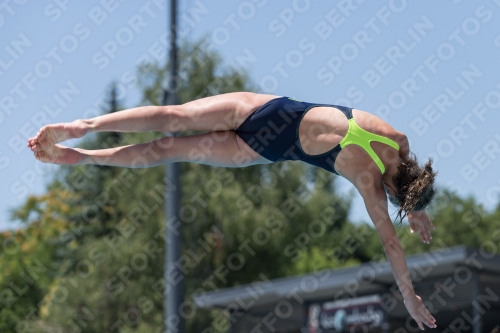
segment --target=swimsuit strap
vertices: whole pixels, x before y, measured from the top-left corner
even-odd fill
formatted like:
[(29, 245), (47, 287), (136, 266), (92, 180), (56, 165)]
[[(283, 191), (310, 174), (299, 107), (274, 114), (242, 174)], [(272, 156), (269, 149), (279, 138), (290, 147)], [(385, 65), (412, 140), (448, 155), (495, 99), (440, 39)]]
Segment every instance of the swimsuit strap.
[(352, 108), (338, 105), (329, 104), (326, 104), (322, 105), (316, 105), (319, 106), (327, 106), (335, 108), (339, 110), (344, 113), (344, 114), (348, 120), (353, 118), (352, 112)]
[(349, 125), (347, 134), (340, 143), (340, 146), (343, 148), (350, 144), (355, 144), (363, 148), (369, 155), (374, 161), (380, 169), (383, 175), (385, 172), (385, 167), (382, 162), (378, 155), (374, 151), (370, 144), (373, 141), (380, 142), (390, 146), (399, 151), (400, 147), (397, 143), (390, 139), (367, 131), (361, 128), (354, 120), (354, 117), (348, 120)]

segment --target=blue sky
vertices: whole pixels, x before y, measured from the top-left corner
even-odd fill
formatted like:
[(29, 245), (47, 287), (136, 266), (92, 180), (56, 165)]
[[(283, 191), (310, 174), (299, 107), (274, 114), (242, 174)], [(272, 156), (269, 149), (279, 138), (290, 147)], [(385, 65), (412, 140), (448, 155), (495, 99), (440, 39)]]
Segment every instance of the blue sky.
[[(354, 0), (332, 1), (310, 0), (277, 1), (263, 0), (233, 1), (181, 0), (179, 7), (180, 33), (184, 39), (195, 40), (206, 38), (211, 46), (221, 54), (228, 65), (248, 71), (252, 80), (264, 92), (295, 97), (305, 101), (346, 105), (377, 114), (409, 137), (411, 149), (422, 161), (428, 156), (434, 157), (439, 185), (452, 187), (461, 195), (473, 195), (489, 208), (495, 207), (500, 189), (499, 155), (500, 151), (500, 134), (497, 128), (500, 118), (500, 28), (500, 0), (480, 1), (370, 1)], [(142, 60), (164, 61), (168, 3), (160, 0), (124, 2), (117, 0), (87, 1), (39, 1), (4, 1), (0, 9), (0, 192), (0, 230), (15, 227), (8, 219), (8, 209), (20, 205), (29, 194), (41, 194), (56, 167), (37, 162), (25, 145), (26, 139), (36, 133), (40, 124), (70, 121), (99, 114), (102, 96), (112, 81), (118, 81), (124, 107), (136, 107), (141, 99), (133, 80), (137, 65)], [(356, 193), (351, 219), (369, 221), (360, 198)], [(346, 193), (353, 188), (343, 179), (338, 183)]]

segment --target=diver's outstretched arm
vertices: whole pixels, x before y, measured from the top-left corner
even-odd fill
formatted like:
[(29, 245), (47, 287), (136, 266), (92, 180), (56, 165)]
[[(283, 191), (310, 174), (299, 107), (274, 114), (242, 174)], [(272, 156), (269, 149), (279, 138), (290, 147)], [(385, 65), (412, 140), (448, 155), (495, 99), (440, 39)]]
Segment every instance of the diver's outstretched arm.
[(374, 184), (373, 186), (359, 191), (363, 197), (367, 211), (375, 226), (378, 233), (390, 265), (397, 284), (404, 298), (404, 302), (409, 313), (417, 323), (421, 329), (424, 329), (423, 324), (425, 324), (429, 327), (435, 327), (435, 320), (423, 304), (421, 298), (415, 294), (410, 276), (408, 270), (403, 249), (396, 234), (396, 232), (388, 213), (387, 197), (381, 183), (380, 185)]

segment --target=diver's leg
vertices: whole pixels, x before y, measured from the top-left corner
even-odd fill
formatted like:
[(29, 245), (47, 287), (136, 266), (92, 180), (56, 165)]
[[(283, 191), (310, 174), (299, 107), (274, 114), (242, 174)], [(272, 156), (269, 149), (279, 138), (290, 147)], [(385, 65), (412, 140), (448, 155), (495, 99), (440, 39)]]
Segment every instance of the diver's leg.
[(137, 168), (151, 167), (170, 162), (193, 162), (224, 167), (243, 167), (256, 164), (272, 163), (258, 154), (253, 150), (233, 131), (216, 131), (197, 135), (170, 137), (165, 137), (151, 142), (107, 149), (95, 150), (88, 150), (67, 147), (57, 144), (46, 150), (34, 152), (36, 158), (45, 163), (64, 164), (91, 164)]
[(279, 96), (244, 92), (236, 92), (203, 98), (180, 105), (164, 106), (144, 106), (115, 112), (89, 119), (79, 120), (69, 123), (63, 123), (44, 126), (35, 137), (28, 140), (28, 147), (34, 151), (46, 149), (54, 144), (68, 139), (81, 137), (87, 133), (108, 131), (121, 132), (143, 132), (147, 131), (172, 132), (179, 132), (189, 130), (196, 130), (219, 131), (236, 129), (252, 112), (268, 101)]

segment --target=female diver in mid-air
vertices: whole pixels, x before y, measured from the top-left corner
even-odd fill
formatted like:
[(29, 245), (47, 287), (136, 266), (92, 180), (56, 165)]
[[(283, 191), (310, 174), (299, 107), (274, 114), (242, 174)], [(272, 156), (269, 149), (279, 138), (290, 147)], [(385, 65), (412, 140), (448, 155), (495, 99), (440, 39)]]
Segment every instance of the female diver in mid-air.
[[(34, 138), (28, 139), (28, 146), (39, 160), (46, 163), (67, 164), (92, 164), (127, 167), (150, 167), (166, 163), (186, 161), (224, 167), (241, 167), (287, 160), (301, 160), (344, 177), (352, 183), (363, 197), (367, 211), (377, 230), (408, 311), (423, 330), (423, 323), (430, 327), (436, 327), (435, 320), (422, 303), (421, 297), (415, 295), (403, 251), (388, 213), (386, 193), (392, 203), (399, 207), (398, 215), (401, 219), (408, 215), (412, 232), (417, 230), (423, 242), (427, 243), (431, 240), (430, 227), (435, 228), (424, 210), (434, 195), (434, 174), (430, 159), (423, 168), (418, 165), (414, 156), (410, 155), (408, 141), (405, 135), (374, 115), (360, 110), (335, 105), (307, 103), (286, 97), (244, 92), (237, 92), (204, 98), (180, 105), (164, 106), (145, 106), (112, 113), (89, 119), (44, 126)], [(204, 134), (163, 138), (147, 143), (97, 150), (88, 150), (66, 147), (57, 143), (68, 139), (81, 137), (88, 133), (108, 131), (123, 132), (141, 132), (145, 131), (178, 132), (188, 130), (210, 131)]]

